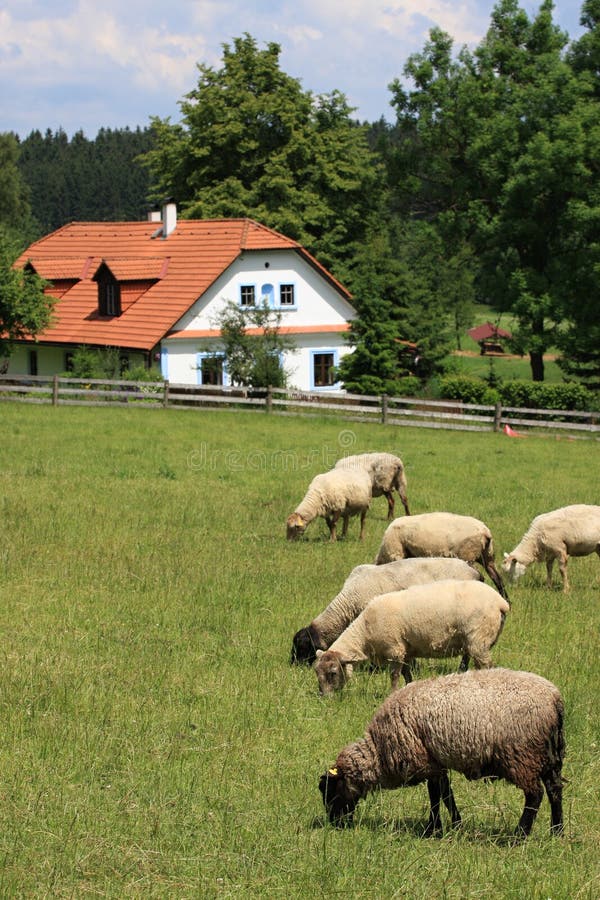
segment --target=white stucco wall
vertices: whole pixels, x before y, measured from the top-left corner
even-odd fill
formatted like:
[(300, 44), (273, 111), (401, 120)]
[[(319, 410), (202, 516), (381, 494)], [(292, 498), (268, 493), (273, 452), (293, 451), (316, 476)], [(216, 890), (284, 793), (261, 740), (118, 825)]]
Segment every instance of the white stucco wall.
[[(315, 386), (313, 376), (314, 369), (313, 358), (314, 353), (333, 353), (334, 365), (338, 365), (341, 358), (352, 350), (346, 341), (343, 334), (337, 333), (316, 334), (294, 335), (290, 339), (296, 346), (296, 350), (284, 352), (283, 364), (288, 377), (288, 387), (304, 391), (340, 390), (339, 384), (328, 387)], [(199, 339), (178, 339), (163, 341), (162, 366), (162, 375), (172, 383), (183, 384), (197, 384), (201, 383), (199, 366), (201, 355), (217, 353), (222, 349), (217, 340)], [(225, 370), (224, 384), (230, 384)]]
[[(319, 272), (293, 251), (257, 252), (245, 252), (174, 327), (177, 337), (166, 339), (162, 342), (162, 375), (173, 383), (200, 383), (199, 354), (220, 351), (218, 340), (197, 336), (198, 332), (213, 330), (218, 326), (217, 317), (224, 304), (230, 301), (240, 303), (241, 286), (254, 285), (256, 302), (260, 304), (266, 284), (272, 287), (273, 308), (281, 311), (281, 328), (302, 329), (343, 326), (356, 316), (356, 312)], [(285, 335), (297, 346), (295, 352), (285, 352), (283, 361), (290, 386), (304, 391), (339, 389), (339, 385), (323, 388), (314, 386), (313, 353), (333, 353), (335, 366), (343, 355), (351, 351), (343, 332), (330, 331), (303, 333)], [(294, 284), (294, 307), (279, 306), (279, 287), (288, 284)], [(190, 339), (184, 335), (190, 331)]]
[(291, 251), (261, 252), (254, 251), (245, 253), (235, 261), (176, 325), (174, 330), (203, 330), (215, 327), (215, 318), (226, 301), (240, 302), (240, 289), (242, 285), (254, 285), (257, 302), (261, 299), (264, 285), (273, 285), (275, 297), (275, 308), (279, 308), (278, 299), (278, 289), (281, 284), (294, 284), (295, 304), (293, 309), (282, 307), (282, 326), (300, 327), (343, 324), (356, 316), (354, 309), (323, 277), (297, 254)]

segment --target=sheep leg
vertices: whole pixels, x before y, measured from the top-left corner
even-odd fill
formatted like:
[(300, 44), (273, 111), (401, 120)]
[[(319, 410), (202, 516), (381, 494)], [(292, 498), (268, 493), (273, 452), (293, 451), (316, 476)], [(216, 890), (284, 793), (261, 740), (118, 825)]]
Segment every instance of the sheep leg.
[(423, 833), (425, 837), (441, 837), (443, 833), (442, 823), (440, 813), (440, 803), (442, 796), (442, 791), (441, 776), (431, 777), (427, 780), (427, 785), (430, 803), (430, 811), (428, 823)]
[(487, 651), (483, 651), (473, 656), (473, 662), (476, 669), (488, 668), (492, 668), (492, 659), (491, 654)]
[(410, 513), (407, 496), (405, 492), (399, 490), (399, 493), (406, 515), (410, 515)]
[(447, 772), (444, 771), (440, 777), (441, 795), (443, 801), (450, 815), (452, 827), (458, 827), (461, 823), (461, 815), (456, 805), (453, 793), (448, 776)]
[(459, 672), (467, 672), (470, 660), (470, 656), (468, 653), (464, 653), (461, 659), (458, 669)]
[(560, 773), (555, 770), (550, 773), (542, 776), (543, 781), (551, 808), (551, 833), (557, 835), (563, 834), (562, 795), (562, 782)]
[(365, 522), (367, 513), (366, 509), (361, 512), (360, 521), (360, 531), (359, 538), (361, 541), (364, 539), (365, 527)]
[(325, 517), (326, 522), (328, 526), (330, 534), (330, 541), (334, 542), (337, 540), (336, 527), (337, 522), (341, 513), (337, 512)]
[(395, 500), (392, 491), (384, 491), (384, 494), (387, 500), (388, 504), (388, 517), (387, 517), (389, 521), (393, 520), (394, 516)]
[(349, 520), (350, 516), (349, 513), (344, 513), (343, 515), (343, 519), (342, 538), (346, 538), (348, 530), (349, 524)]
[(401, 672), (404, 678), (406, 684), (410, 683), (413, 680), (412, 675), (412, 668), (411, 661), (407, 662), (403, 662), (401, 666)]
[(543, 796), (543, 790), (539, 782), (531, 791), (525, 791), (525, 803), (523, 811), (515, 832), (515, 835), (520, 838), (526, 838), (529, 834), (538, 812)]
[(563, 585), (563, 592), (566, 593), (569, 591), (570, 587), (567, 574), (567, 568), (568, 556), (565, 552), (565, 554), (558, 557), (558, 564), (560, 572), (562, 577)]
[(402, 674), (407, 684), (412, 681), (412, 674), (410, 661), (406, 662), (403, 658), (398, 657), (390, 663), (391, 684), (392, 692), (398, 688), (399, 678), (400, 674)]

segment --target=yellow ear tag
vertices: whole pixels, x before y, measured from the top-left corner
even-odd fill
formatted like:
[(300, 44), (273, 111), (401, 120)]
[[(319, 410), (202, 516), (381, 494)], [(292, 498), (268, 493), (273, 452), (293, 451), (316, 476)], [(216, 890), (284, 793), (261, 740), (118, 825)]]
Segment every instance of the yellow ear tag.
[(329, 768), (328, 770), (328, 774), (336, 776), (338, 775), (338, 771), (337, 768)]

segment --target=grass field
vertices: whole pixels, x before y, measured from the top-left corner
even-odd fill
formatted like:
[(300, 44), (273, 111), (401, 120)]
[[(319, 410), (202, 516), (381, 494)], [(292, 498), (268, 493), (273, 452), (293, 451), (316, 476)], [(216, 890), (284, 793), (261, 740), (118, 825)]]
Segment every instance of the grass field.
[[(0, 628), (2, 634), (0, 772), (0, 895), (4, 897), (485, 898), (598, 898), (600, 894), (600, 717), (599, 704), (600, 562), (596, 556), (571, 561), (571, 595), (544, 588), (544, 567), (532, 567), (510, 593), (513, 605), (494, 655), (497, 664), (539, 672), (559, 685), (566, 704), (565, 837), (550, 838), (548, 802), (545, 798), (529, 841), (514, 846), (509, 839), (522, 809), (523, 795), (510, 785), (452, 779), (465, 827), (439, 841), (420, 838), (428, 810), (426, 786), (376, 794), (360, 805), (354, 829), (336, 830), (325, 823), (317, 779), (343, 746), (360, 735), (389, 688), (387, 675), (358, 673), (345, 691), (327, 701), (319, 699), (314, 672), (288, 664), (292, 636), (331, 600), (354, 565), (373, 560), (385, 526), (386, 502), (375, 499), (362, 546), (354, 519), (346, 542), (327, 543), (324, 522), (314, 523), (297, 545), (285, 541), (285, 518), (299, 502), (311, 477), (344, 454), (379, 448), (399, 453), (406, 463), (412, 511), (443, 509), (482, 517), (494, 532), (497, 557), (515, 545), (535, 514), (573, 502), (599, 503), (597, 442), (447, 432), (270, 417), (263, 414), (56, 408), (0, 405), (3, 538), (0, 547)], [(453, 671), (456, 660), (424, 662), (419, 675)]]

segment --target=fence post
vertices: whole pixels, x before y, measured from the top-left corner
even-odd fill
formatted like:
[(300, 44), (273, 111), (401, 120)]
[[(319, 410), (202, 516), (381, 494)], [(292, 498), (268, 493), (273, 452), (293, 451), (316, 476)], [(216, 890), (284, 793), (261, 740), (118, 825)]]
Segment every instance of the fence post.
[(273, 390), (270, 384), (267, 389), (266, 400), (266, 412), (271, 414), (273, 407)]
[(58, 406), (59, 385), (58, 376), (56, 373), (53, 378), (52, 404), (54, 406)]
[(387, 394), (383, 394), (381, 397), (381, 420), (382, 424), (387, 424), (388, 416), (388, 402), (389, 398)]
[(500, 430), (500, 426), (502, 411), (502, 406), (500, 400), (495, 404), (494, 419), (493, 428), (494, 432), (498, 432)]
[(165, 380), (164, 384), (163, 395), (163, 402), (162, 404), (164, 408), (167, 408), (169, 401), (169, 381)]

